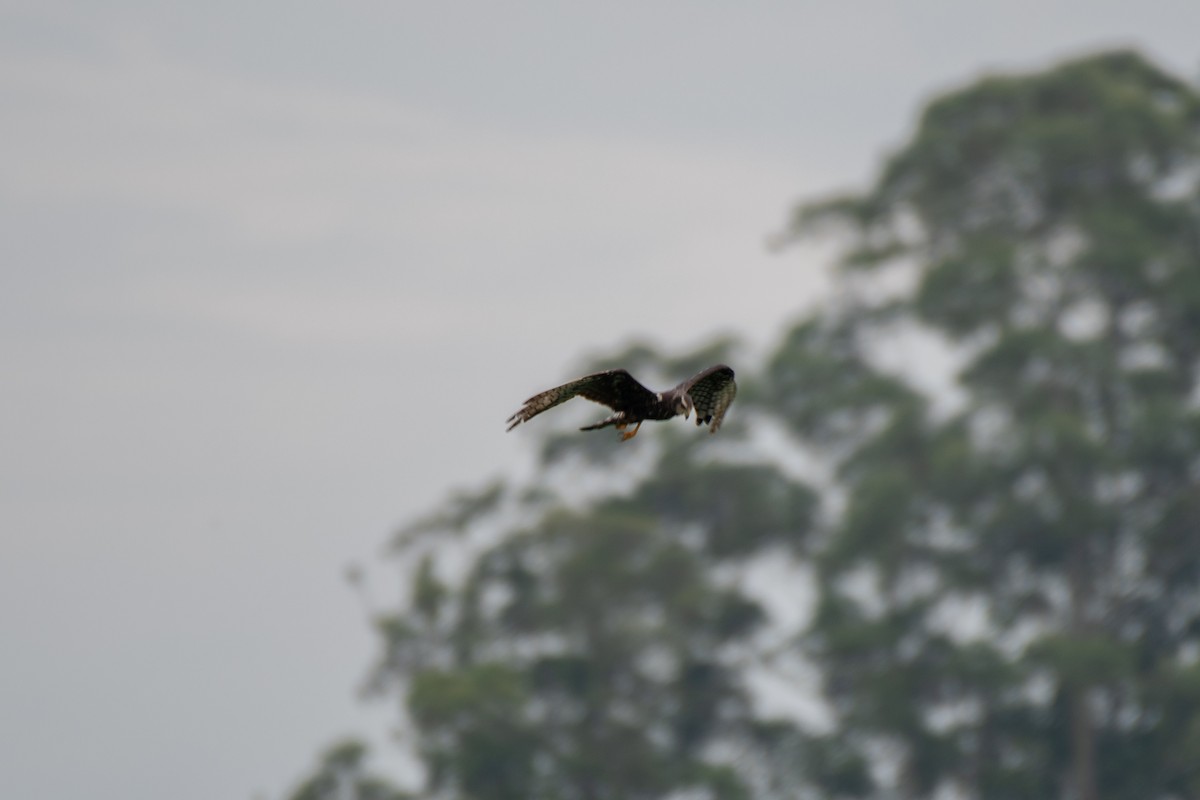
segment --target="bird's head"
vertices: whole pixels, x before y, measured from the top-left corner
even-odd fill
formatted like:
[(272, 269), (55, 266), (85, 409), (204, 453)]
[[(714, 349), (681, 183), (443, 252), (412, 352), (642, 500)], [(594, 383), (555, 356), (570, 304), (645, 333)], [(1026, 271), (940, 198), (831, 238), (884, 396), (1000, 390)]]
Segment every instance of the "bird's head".
[(692, 398), (685, 392), (683, 392), (675, 398), (675, 411), (676, 415), (682, 415), (687, 419), (694, 408)]

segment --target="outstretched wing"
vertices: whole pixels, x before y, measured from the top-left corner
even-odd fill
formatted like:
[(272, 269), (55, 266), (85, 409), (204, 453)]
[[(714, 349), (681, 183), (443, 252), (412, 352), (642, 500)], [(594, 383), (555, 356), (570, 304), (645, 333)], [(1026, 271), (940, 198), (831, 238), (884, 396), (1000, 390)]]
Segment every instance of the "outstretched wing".
[(723, 365), (716, 365), (701, 372), (679, 385), (691, 396), (697, 426), (710, 422), (710, 433), (715, 433), (721, 426), (724, 415), (736, 396), (737, 388), (734, 379), (734, 372), (730, 367)]
[(576, 396), (580, 396), (619, 411), (638, 404), (644, 405), (656, 399), (656, 395), (637, 381), (624, 368), (587, 375), (530, 397), (518, 411), (507, 419), (509, 431), (521, 423)]

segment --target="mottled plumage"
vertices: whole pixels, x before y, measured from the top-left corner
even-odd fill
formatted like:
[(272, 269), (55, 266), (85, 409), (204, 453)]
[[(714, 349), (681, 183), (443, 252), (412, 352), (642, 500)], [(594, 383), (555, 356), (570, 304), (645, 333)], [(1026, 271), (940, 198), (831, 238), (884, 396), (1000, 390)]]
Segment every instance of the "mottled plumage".
[(671, 389), (658, 393), (650, 391), (623, 369), (611, 370), (588, 375), (530, 397), (518, 411), (508, 418), (508, 430), (578, 395), (613, 409), (613, 414), (597, 423), (586, 426), (580, 430), (592, 430), (612, 426), (622, 431), (629, 425), (637, 425), (632, 431), (622, 435), (623, 440), (633, 437), (644, 420), (666, 420), (678, 415), (688, 416), (694, 409), (697, 425), (710, 424), (710, 434), (719, 429), (725, 414), (737, 392), (733, 369), (724, 365), (716, 365), (701, 372)]

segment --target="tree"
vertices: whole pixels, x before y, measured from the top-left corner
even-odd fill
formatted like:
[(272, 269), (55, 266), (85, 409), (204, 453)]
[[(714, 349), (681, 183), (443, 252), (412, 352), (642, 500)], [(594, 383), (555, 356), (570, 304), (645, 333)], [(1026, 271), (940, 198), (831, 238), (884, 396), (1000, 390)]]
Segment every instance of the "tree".
[[(1035, 74), (987, 78), (934, 100), (867, 190), (801, 207), (788, 233), (798, 238), (833, 229), (842, 237), (841, 293), (829, 307), (788, 329), (759, 371), (738, 360), (739, 399), (719, 437), (665, 424), (631, 448), (609, 437), (540, 429), (539, 472), (529, 487), (501, 481), (453, 497), (395, 539), (409, 597), (375, 619), (382, 647), (370, 686), (398, 698), (426, 775), (426, 797), (480, 800), (629, 800), (677, 796), (723, 798), (1065, 798), (1071, 800), (1169, 800), (1200, 793), (1200, 93), (1132, 52), (1117, 51), (1071, 61)], [(620, 365), (665, 377), (730, 357), (735, 342), (719, 340), (672, 359), (641, 343), (583, 369)], [(785, 715), (759, 679), (800, 666), (816, 674), (815, 715)], [(895, 364), (888, 345), (904, 338), (921, 342), (929, 362)], [(783, 451), (812, 467), (811, 486), (776, 457)]]
[[(908, 287), (884, 299), (858, 300), (832, 320), (806, 322), (790, 334), (772, 360), (766, 383), (797, 433), (822, 436), (838, 450), (846, 505), (819, 558), (822, 596), (806, 645), (823, 670), (838, 719), (837, 735), (888, 762), (875, 776), (876, 794), (924, 797), (949, 787), (968, 797), (1167, 798), (1200, 793), (1200, 706), (1195, 705), (1200, 626), (1200, 466), (1197, 365), (1200, 327), (1200, 94), (1134, 53), (1121, 51), (1076, 60), (1034, 75), (989, 78), (931, 102), (910, 141), (891, 157), (869, 191), (803, 207), (794, 220), (795, 236), (835, 225), (849, 238), (841, 269)], [(873, 367), (880, 338), (917, 330), (941, 342), (948, 363), (957, 362), (958, 409), (941, 412), (903, 376)], [(792, 389), (820, 382), (833, 384), (819, 393)]]
[[(529, 498), (502, 484), (453, 498), (450, 507), (402, 531), (396, 542), (409, 567), (410, 599), (405, 606), (376, 620), (385, 645), (371, 682), (375, 689), (400, 693), (427, 772), (427, 788), (434, 796), (508, 800), (553, 798), (589, 800), (659, 798), (681, 790), (712, 798), (746, 799), (770, 778), (766, 743), (782, 738), (791, 725), (757, 711), (746, 682), (770, 619), (747, 587), (748, 566), (761, 553), (796, 553), (812, 527), (817, 495), (765, 463), (716, 459), (714, 447), (738, 439), (737, 424), (726, 427), (720, 441), (675, 424), (636, 451), (607, 436), (572, 434), (583, 460), (569, 463), (560, 437), (549, 437), (540, 489)], [(592, 465), (599, 486), (614, 453), (627, 459), (651, 457), (633, 491), (603, 489), (574, 508), (546, 492), (554, 471), (582, 480)], [(632, 366), (667, 372), (697, 360), (695, 353), (669, 364), (643, 345), (626, 354)], [(452, 560), (468, 565), (454, 574), (441, 564)], [(521, 519), (514, 527), (501, 523), (506, 510)], [(728, 343), (705, 349), (705, 361)], [(445, 536), (456, 533), (455, 547), (444, 547)]]
[(366, 745), (356, 740), (346, 740), (330, 747), (322, 756), (319, 764), (311, 775), (303, 779), (289, 795), (289, 800), (412, 800), (413, 796), (394, 787), (386, 780), (368, 773), (365, 764), (368, 751)]

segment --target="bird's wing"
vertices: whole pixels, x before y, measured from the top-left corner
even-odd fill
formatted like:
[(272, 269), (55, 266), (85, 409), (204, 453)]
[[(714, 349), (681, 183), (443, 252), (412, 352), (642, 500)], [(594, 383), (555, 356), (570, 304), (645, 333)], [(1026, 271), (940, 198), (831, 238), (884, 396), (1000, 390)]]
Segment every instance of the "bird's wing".
[(677, 388), (686, 391), (692, 399), (697, 425), (710, 423), (710, 433), (716, 432), (721, 425), (724, 415), (736, 396), (737, 388), (734, 379), (734, 372), (730, 367), (723, 365), (716, 365), (701, 372), (684, 382)]
[(507, 419), (509, 430), (543, 412), (577, 396), (581, 396), (619, 411), (627, 407), (633, 402), (645, 403), (657, 397), (635, 379), (624, 368), (587, 375), (530, 397), (518, 411)]

